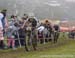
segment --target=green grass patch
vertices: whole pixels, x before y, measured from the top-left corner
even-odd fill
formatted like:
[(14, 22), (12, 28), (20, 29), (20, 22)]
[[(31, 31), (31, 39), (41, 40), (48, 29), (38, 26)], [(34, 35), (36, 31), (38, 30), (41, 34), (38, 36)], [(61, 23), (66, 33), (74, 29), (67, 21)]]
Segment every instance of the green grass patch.
[(19, 48), (16, 50), (10, 50), (12, 49), (8, 50), (0, 50), (0, 58), (75, 58), (74, 54), (75, 56), (75, 40), (69, 40), (69, 38), (60, 36), (60, 40), (59, 38), (58, 43), (55, 44), (50, 42), (51, 43), (41, 44), (43, 45), (38, 45), (38, 50), (36, 51), (30, 50), (32, 51), (26, 52), (24, 48), (25, 47)]

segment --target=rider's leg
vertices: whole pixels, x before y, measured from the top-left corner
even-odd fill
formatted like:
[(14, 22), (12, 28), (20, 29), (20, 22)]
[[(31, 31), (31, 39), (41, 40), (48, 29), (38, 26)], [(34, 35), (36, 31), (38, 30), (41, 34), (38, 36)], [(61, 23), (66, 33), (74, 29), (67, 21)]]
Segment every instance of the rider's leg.
[(28, 44), (30, 47), (31, 43), (31, 31), (29, 31), (28, 36)]
[(24, 40), (25, 42), (24, 46), (25, 44), (25, 50), (28, 51), (29, 51), (27, 45), (26, 34), (25, 35), (25, 40)]
[(37, 39), (35, 35), (32, 40), (32, 45), (34, 50), (36, 50), (37, 44)]

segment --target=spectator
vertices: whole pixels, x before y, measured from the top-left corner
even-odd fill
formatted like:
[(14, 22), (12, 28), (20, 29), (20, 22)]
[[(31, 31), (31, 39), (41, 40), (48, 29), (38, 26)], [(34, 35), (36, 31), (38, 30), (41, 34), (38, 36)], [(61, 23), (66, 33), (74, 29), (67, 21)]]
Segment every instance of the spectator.
[(4, 47), (4, 42), (3, 44), (4, 39), (5, 29), (7, 26), (6, 22), (7, 23), (6, 15), (7, 9), (6, 11), (5, 9), (1, 11), (0, 16), (0, 48), (3, 49)]
[(54, 43), (56, 43), (59, 37), (59, 32), (60, 30), (59, 25), (54, 25)]
[[(13, 47), (11, 48), (15, 49), (15, 36), (14, 35), (15, 31), (13, 26), (9, 28), (7, 32), (8, 44), (8, 48)], [(12, 45), (11, 46), (11, 44), (12, 44)]]

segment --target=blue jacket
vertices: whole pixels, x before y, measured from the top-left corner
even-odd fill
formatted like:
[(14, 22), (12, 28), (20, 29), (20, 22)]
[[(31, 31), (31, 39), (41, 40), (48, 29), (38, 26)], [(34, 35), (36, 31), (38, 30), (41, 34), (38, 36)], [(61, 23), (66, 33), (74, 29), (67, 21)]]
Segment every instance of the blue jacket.
[(1, 20), (2, 22), (3, 30), (5, 27), (5, 18), (4, 16)]

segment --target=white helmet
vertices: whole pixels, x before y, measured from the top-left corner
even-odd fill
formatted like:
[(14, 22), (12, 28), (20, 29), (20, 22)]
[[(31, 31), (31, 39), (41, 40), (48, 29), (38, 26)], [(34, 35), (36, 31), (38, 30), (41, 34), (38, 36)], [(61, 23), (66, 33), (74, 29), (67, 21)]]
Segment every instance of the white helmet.
[(35, 13), (29, 13), (29, 17), (31, 18), (35, 17), (34, 14)]

